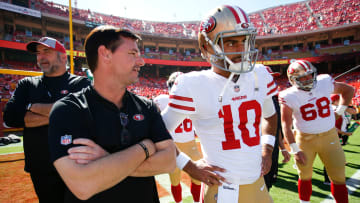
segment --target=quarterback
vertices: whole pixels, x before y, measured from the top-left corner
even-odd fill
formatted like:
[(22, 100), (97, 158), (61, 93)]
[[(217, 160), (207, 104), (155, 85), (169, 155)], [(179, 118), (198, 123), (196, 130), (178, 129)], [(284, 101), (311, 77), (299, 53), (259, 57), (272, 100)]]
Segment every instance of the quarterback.
[[(189, 117), (192, 121), (200, 140), (204, 157), (203, 161), (212, 166), (218, 166), (226, 170), (217, 172), (226, 179), (220, 184), (212, 184), (215, 180), (209, 179), (205, 181), (207, 185), (204, 198), (205, 202), (273, 202), (266, 188), (263, 177), (271, 168), (271, 154), (274, 147), (277, 118), (272, 99), (277, 92), (277, 87), (270, 73), (261, 65), (255, 65), (258, 52), (255, 48), (255, 37), (257, 33), (245, 12), (237, 6), (221, 6), (210, 12), (209, 17), (202, 21), (198, 38), (199, 46), (203, 56), (212, 66), (211, 70), (196, 71), (180, 75), (175, 81), (170, 93), (170, 101), (167, 108), (162, 112), (163, 119), (169, 131), (174, 130), (184, 118)], [(193, 177), (193, 172), (184, 169), (194, 162), (188, 161), (183, 169)], [(182, 156), (180, 152), (177, 159), (177, 164), (180, 164), (178, 158)]]
[[(317, 76), (317, 70), (310, 62), (303, 60), (297, 60), (289, 65), (287, 73), (291, 85), (293, 86), (279, 93), (279, 101), (281, 105), (281, 117), (283, 132), (289, 143), (291, 150), (294, 155), (299, 174), (298, 187), (300, 202), (309, 202), (312, 191), (312, 167), (314, 159), (318, 154), (327, 171), (331, 181), (331, 191), (333, 196), (337, 202), (345, 203), (348, 202), (348, 194), (345, 182), (345, 158), (344, 153), (340, 144), (335, 126), (335, 117), (338, 117), (344, 113), (354, 94), (354, 88), (344, 83), (334, 81), (330, 75), (324, 74)], [(331, 101), (330, 97), (331, 93), (340, 94), (340, 106), (334, 111), (331, 105)], [(292, 129), (293, 125), (294, 131)]]
[[(193, 127), (192, 122), (189, 118), (185, 118), (181, 124), (173, 131), (170, 133), (178, 149), (186, 154), (193, 160), (199, 160), (201, 157), (201, 155), (197, 148), (195, 140), (195, 132)], [(182, 188), (180, 183), (181, 171), (178, 167), (173, 172), (169, 174), (170, 178), (171, 186), (171, 191), (174, 199), (176, 203), (181, 202), (182, 200)], [(193, 197), (194, 203), (199, 202), (200, 198), (201, 182), (193, 178), (192, 177), (191, 182), (190, 189)], [(161, 111), (165, 109), (169, 102), (169, 95), (162, 94), (154, 98), (154, 101), (157, 105)], [(173, 72), (169, 77), (166, 83), (170, 93), (170, 91), (175, 81), (178, 76), (184, 74), (181, 72)]]

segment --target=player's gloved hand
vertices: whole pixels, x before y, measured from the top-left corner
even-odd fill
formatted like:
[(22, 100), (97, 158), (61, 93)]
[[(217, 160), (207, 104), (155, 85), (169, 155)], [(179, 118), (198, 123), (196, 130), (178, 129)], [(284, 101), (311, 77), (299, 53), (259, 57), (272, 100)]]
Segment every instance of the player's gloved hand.
[(265, 144), (263, 145), (262, 146), (262, 158), (261, 171), (261, 175), (266, 175), (271, 169), (272, 161), (272, 157), (273, 147), (271, 145)]
[(225, 182), (226, 181), (224, 177), (215, 172), (225, 172), (225, 169), (217, 166), (213, 166), (208, 164), (205, 160), (201, 159), (195, 162), (191, 160), (187, 163), (183, 169), (186, 172), (193, 178), (198, 180), (210, 186), (215, 185), (221, 185), (221, 181)]
[(102, 157), (107, 156), (109, 153), (102, 148), (94, 142), (92, 140), (84, 138), (80, 138), (73, 140), (73, 144), (84, 145), (82, 146), (73, 147), (68, 150), (69, 156), (69, 158), (76, 161), (76, 163), (81, 164), (87, 164)]
[(294, 154), (294, 159), (295, 157), (296, 162), (301, 164), (304, 165), (306, 164), (306, 157), (304, 153), (302, 152), (304, 151), (300, 151)]

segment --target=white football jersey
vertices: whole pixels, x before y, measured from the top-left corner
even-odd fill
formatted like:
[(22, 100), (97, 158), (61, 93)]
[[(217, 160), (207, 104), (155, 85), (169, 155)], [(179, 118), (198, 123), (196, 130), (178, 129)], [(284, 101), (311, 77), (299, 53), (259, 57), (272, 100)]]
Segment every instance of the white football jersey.
[(293, 113), (293, 122), (294, 128), (300, 131), (300, 132), (314, 134), (325, 132), (329, 130), (334, 127), (335, 123), (335, 117), (331, 102), (330, 96), (334, 89), (334, 81), (331, 76), (326, 74), (321, 75), (317, 76), (317, 83), (315, 87), (310, 91), (304, 91), (297, 88), (293, 86), (279, 93), (279, 102), (288, 106), (292, 109)]
[(265, 99), (272, 99), (271, 97), (277, 93), (277, 87), (272, 77), (263, 65), (256, 65), (254, 71), (247, 73), (240, 74), (239, 78), (236, 83), (232, 82), (228, 85), (222, 98), (222, 103), (218, 99), (220, 94), (228, 79), (210, 70), (192, 72), (184, 74), (178, 77), (171, 90), (169, 108), (177, 112), (188, 115), (193, 122), (201, 144), (204, 157), (206, 161), (210, 164), (222, 167), (226, 169), (226, 173), (220, 173), (230, 182), (236, 184), (251, 184), (259, 178), (261, 171), (261, 147), (260, 143), (262, 107)]
[[(193, 127), (192, 121), (188, 118), (187, 118), (183, 120), (183, 122), (172, 132), (170, 132), (171, 135), (174, 141), (174, 142), (181, 143), (185, 143), (195, 139), (195, 133)], [(155, 100), (154, 101), (157, 105), (162, 112), (165, 109), (169, 102), (169, 95), (166, 95), (162, 94), (153, 99)]]

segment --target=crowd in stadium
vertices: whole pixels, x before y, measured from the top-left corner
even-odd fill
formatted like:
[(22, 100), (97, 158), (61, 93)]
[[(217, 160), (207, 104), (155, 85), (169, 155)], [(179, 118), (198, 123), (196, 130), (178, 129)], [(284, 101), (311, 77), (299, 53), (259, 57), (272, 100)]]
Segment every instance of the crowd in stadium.
[[(251, 20), (259, 31), (259, 35), (279, 34), (283, 34), (299, 32), (325, 27), (331, 27), (356, 22), (360, 22), (360, 10), (356, 9), (360, 6), (360, 2), (355, 0), (348, 0), (344, 1), (340, 0), (314, 0), (312, 1), (306, 1), (269, 8), (264, 10), (249, 14)], [(101, 24), (109, 24), (117, 26), (128, 26), (135, 30), (143, 33), (158, 34), (171, 37), (182, 37), (196, 38), (199, 27), (198, 22), (184, 22), (178, 23), (158, 22), (154, 22), (135, 19), (130, 19), (94, 12), (90, 10), (76, 9), (72, 17), (79, 20), (90, 21)], [(40, 11), (66, 17), (68, 16), (68, 6), (57, 4), (50, 1), (32, 1), (32, 7)]]
[[(360, 2), (355, 0), (348, 0), (344, 1), (340, 0), (313, 0), (278, 6), (249, 14), (250, 19), (258, 30), (260, 36), (275, 34), (286, 34), (307, 31), (319, 28), (332, 27), (355, 22), (360, 22), (360, 10), (358, 9)], [(176, 23), (164, 22), (155, 22), (136, 19), (131, 19), (94, 12), (90, 10), (79, 9), (75, 9), (73, 13), (73, 18), (82, 21), (89, 21), (96, 24), (108, 24), (116, 26), (127, 27), (131, 28), (141, 33), (146, 34), (158, 35), (176, 38), (191, 38), (195, 39), (197, 35), (199, 27), (198, 22), (180, 22)], [(68, 6), (57, 4), (53, 2), (42, 0), (39, 1), (31, 0), (31, 8), (38, 10), (42, 12), (64, 17), (68, 17)], [(12, 39), (22, 41), (26, 33), (17, 31), (14, 35)], [(32, 37), (41, 37), (36, 35)], [(6, 0), (1, 0), (5, 2)]]
[[(139, 82), (132, 85), (127, 88), (139, 95), (144, 96), (148, 98), (154, 98), (161, 94), (166, 94), (168, 90), (166, 86), (166, 78), (162, 77), (157, 78), (144, 75), (140, 78)], [(24, 77), (19, 75), (0, 75), (0, 94), (2, 98), (9, 99), (11, 95), (11, 93), (15, 88), (18, 81)], [(357, 90), (353, 99), (353, 106), (360, 106), (360, 72), (354, 72), (346, 75), (340, 78), (339, 81), (344, 82), (351, 85), (355, 87)], [(24, 63), (12, 61), (12, 62), (6, 61), (8, 62), (2, 63), (1, 68), (6, 68), (15, 69), (37, 71), (41, 70), (34, 64), (28, 63)], [(290, 86), (286, 75), (282, 75), (282, 76), (275, 78), (276, 82), (279, 86), (279, 90), (283, 90)], [(81, 71), (76, 71), (75, 74), (80, 75), (85, 75), (85, 73)], [(333, 78), (338, 74), (332, 74)]]

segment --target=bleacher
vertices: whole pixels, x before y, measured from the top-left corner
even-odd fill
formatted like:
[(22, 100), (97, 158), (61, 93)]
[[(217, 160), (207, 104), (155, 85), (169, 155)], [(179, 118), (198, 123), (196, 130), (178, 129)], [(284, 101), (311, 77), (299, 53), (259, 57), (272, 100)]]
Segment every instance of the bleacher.
[[(356, 0), (313, 0), (278, 6), (249, 14), (250, 19), (258, 30), (260, 35), (285, 34), (298, 32), (309, 31), (324, 27), (331, 27), (356, 22), (360, 22), (360, 2)], [(72, 18), (84, 21), (90, 21), (101, 24), (108, 24), (116, 26), (129, 27), (139, 32), (166, 36), (171, 37), (196, 38), (199, 27), (198, 22), (181, 22), (177, 23), (144, 21), (145, 20), (131, 19), (98, 13), (82, 9), (74, 9)], [(35, 9), (47, 13), (55, 14), (61, 16), (68, 16), (68, 6), (57, 4), (50, 1), (42, 1), (35, 2)]]

